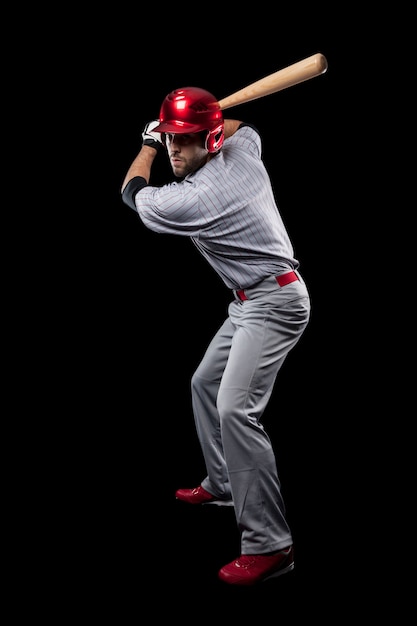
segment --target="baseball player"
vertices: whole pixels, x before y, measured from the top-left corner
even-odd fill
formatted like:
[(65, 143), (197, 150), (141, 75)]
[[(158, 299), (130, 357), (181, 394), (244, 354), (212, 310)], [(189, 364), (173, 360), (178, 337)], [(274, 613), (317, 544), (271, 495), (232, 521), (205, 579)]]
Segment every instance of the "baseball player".
[[(157, 232), (188, 237), (224, 283), (231, 296), (226, 318), (212, 339), (191, 379), (191, 400), (196, 429), (207, 472), (198, 487), (177, 489), (176, 499), (195, 506), (207, 503), (226, 504), (234, 507), (241, 551), (235, 560), (223, 566), (218, 573), (220, 580), (232, 585), (252, 585), (294, 569), (293, 538), (287, 521), (273, 447), (262, 420), (279, 371), (291, 349), (298, 343), (310, 319), (310, 298), (272, 190), (271, 183), (262, 159), (261, 139), (255, 127), (242, 121), (224, 118), (218, 102), (210, 92), (200, 88), (187, 87), (171, 91), (163, 101), (158, 119), (147, 124), (143, 130), (141, 149), (128, 170), (121, 188), (123, 202), (135, 211), (146, 227)], [(150, 182), (153, 161), (160, 151), (166, 152), (174, 175), (173, 182), (154, 187)]]

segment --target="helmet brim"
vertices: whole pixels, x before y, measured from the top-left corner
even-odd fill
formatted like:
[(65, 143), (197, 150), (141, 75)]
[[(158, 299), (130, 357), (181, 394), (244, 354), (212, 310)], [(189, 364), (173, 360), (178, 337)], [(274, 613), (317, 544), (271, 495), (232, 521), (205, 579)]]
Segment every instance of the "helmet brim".
[(174, 121), (165, 121), (160, 123), (159, 125), (152, 129), (153, 132), (164, 133), (182, 134), (189, 133), (197, 133), (202, 131), (201, 125), (193, 124), (187, 122), (172, 120)]

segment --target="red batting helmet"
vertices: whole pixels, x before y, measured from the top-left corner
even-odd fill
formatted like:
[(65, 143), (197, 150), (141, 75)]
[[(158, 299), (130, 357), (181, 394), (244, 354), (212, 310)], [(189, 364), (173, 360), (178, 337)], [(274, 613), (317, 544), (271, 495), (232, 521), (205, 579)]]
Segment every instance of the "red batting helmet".
[(165, 97), (160, 110), (159, 125), (153, 129), (153, 132), (178, 134), (195, 133), (207, 130), (206, 147), (209, 153), (219, 152), (224, 140), (224, 122), (219, 103), (211, 93), (203, 89), (194, 87), (187, 87), (174, 90)]

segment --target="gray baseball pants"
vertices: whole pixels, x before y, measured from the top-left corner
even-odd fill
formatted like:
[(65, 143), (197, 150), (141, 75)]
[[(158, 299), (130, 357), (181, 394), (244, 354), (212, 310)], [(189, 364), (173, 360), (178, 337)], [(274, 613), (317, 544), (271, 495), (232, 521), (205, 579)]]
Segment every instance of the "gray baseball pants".
[[(191, 380), (192, 405), (197, 433), (205, 463), (207, 475), (201, 483), (204, 489), (220, 499), (232, 499), (241, 541), (241, 554), (263, 554), (283, 549), (292, 544), (291, 532), (285, 517), (285, 510), (273, 447), (262, 423), (262, 417), (272, 393), (277, 375), (288, 353), (298, 342), (309, 321), (310, 311), (310, 298), (304, 281), (298, 272), (299, 280), (280, 287), (273, 276), (244, 291), (248, 299), (243, 302), (236, 296), (228, 308), (228, 316), (211, 341)], [(278, 414), (275, 419), (289, 419)]]

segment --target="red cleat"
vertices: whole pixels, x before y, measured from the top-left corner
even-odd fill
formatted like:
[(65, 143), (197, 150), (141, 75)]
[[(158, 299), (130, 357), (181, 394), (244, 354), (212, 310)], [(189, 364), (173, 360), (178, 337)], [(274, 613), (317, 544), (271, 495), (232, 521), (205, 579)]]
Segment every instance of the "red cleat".
[(198, 487), (193, 489), (180, 489), (176, 491), (176, 498), (182, 501), (192, 504), (199, 504), (211, 502), (218, 499), (208, 492), (201, 486)]
[(229, 584), (236, 585), (244, 585), (249, 586), (286, 573), (294, 569), (293, 548), (294, 547), (290, 546), (272, 555), (242, 555), (237, 559), (226, 565), (220, 570), (218, 575), (221, 580)]

